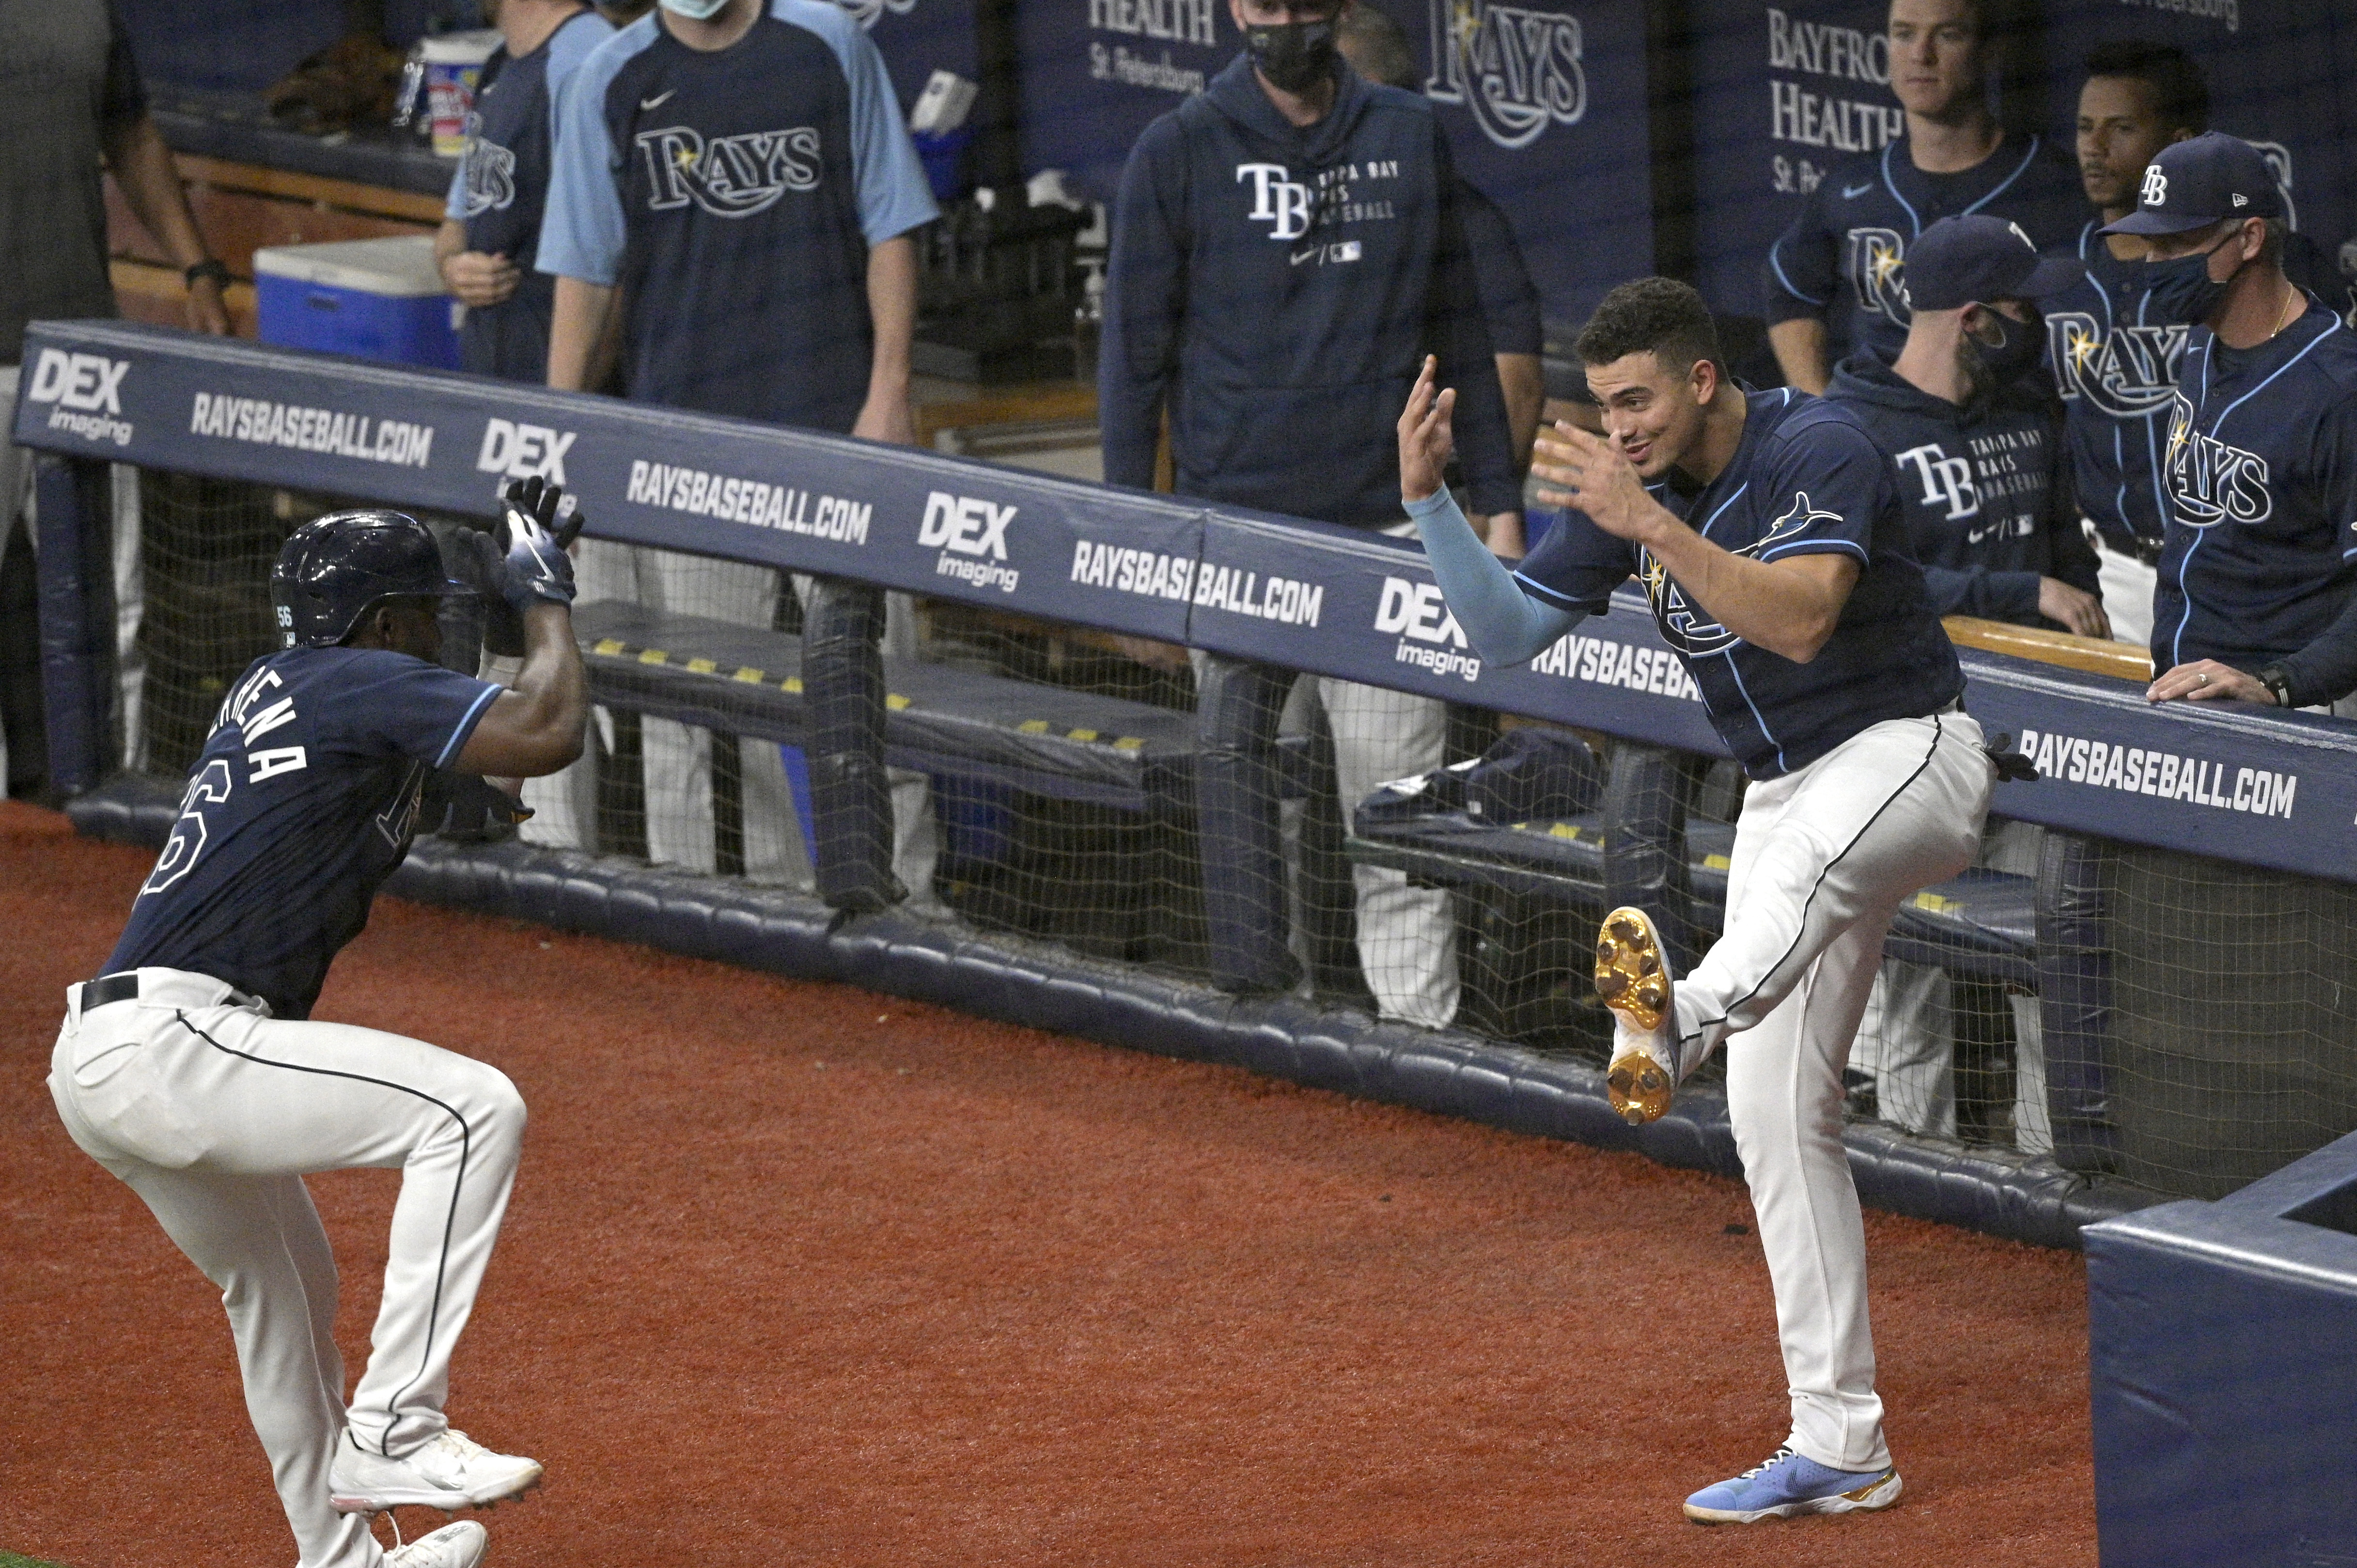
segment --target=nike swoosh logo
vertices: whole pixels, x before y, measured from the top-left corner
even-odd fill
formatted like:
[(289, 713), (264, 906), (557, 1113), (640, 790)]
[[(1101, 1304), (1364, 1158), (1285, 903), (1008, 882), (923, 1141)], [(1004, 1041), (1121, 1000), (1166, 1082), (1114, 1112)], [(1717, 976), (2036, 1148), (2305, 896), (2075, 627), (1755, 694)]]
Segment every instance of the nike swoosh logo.
[(1871, 188), (1873, 183), (1869, 181), (1854, 187), (1845, 187), (1841, 194), (1845, 199), (1855, 199)]
[(1300, 252), (1293, 253), (1290, 258), (1291, 263), (1297, 266), (1318, 254), (1322, 246), (1313, 246)]
[(651, 111), (659, 107), (675, 94), (676, 91), (675, 87), (650, 99), (642, 99), (640, 103), (640, 108), (642, 112)]

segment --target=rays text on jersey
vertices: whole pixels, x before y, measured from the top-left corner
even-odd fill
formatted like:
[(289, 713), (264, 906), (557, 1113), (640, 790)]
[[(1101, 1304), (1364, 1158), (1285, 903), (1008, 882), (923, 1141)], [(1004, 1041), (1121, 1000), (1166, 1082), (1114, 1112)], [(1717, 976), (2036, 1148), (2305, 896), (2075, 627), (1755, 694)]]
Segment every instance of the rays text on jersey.
[(649, 206), (658, 211), (694, 205), (716, 217), (745, 218), (767, 209), (789, 191), (815, 190), (821, 179), (821, 138), (817, 127), (805, 126), (743, 133), (707, 140), (692, 126), (675, 126), (639, 132), (633, 140), (643, 156), (650, 181)]

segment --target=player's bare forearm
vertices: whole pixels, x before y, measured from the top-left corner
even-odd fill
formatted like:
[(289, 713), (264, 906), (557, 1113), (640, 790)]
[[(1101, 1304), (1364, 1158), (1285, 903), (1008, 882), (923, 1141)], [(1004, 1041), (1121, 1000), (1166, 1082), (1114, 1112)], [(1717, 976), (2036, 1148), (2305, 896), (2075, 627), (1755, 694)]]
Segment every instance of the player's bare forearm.
[(866, 291), (874, 337), (870, 382), (865, 404), (851, 434), (869, 439), (913, 446), (915, 435), (909, 392), (918, 277), (913, 239), (904, 233), (870, 247), (867, 263)]
[(556, 772), (576, 759), (583, 750), (587, 703), (586, 677), (565, 604), (542, 601), (523, 611), (526, 651), (513, 685), (495, 698), (454, 764), (459, 771), (492, 777), (528, 778)]
[[(138, 220), (171, 258), (174, 264), (184, 269), (208, 260), (209, 254), (190, 208), (171, 152), (150, 117), (144, 116), (117, 127), (108, 137), (104, 149), (118, 188)], [(230, 330), (220, 286), (210, 279), (200, 278), (189, 286), (190, 326), (220, 336)]]
[(588, 391), (617, 293), (614, 287), (560, 274), (554, 285), (546, 382), (554, 390)]
[(1535, 354), (1497, 353), (1495, 359), (1501, 389), (1505, 403), (1516, 472), (1523, 473), (1528, 469), (1545, 398), (1542, 358)]
[(1829, 371), (1826, 363), (1827, 330), (1822, 319), (1803, 317), (1771, 324), (1767, 330), (1770, 345), (1789, 385), (1813, 395), (1822, 395), (1829, 383)]

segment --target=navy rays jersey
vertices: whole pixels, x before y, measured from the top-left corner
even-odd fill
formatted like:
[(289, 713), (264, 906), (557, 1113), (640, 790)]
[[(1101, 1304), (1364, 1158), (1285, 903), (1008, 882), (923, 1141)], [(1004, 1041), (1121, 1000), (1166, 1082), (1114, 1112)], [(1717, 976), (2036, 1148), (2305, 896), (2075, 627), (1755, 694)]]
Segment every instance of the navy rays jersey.
[(554, 98), (566, 78), (614, 30), (597, 12), (576, 12), (533, 51), (512, 59), (500, 47), (486, 64), (469, 122), (468, 149), (453, 181), (445, 212), (465, 226), (467, 250), (508, 257), (521, 271), (515, 293), (499, 306), (468, 308), (461, 330), (462, 364), (469, 371), (538, 383), (544, 380), (554, 280), (535, 270), (537, 242), (549, 186)]
[(938, 215), (880, 57), (855, 20), (830, 0), (777, 0), (737, 42), (719, 51), (696, 51), (671, 37), (657, 10), (620, 32), (593, 53), (560, 94), (553, 195), (538, 256), (541, 270), (623, 290), (628, 396), (642, 401), (843, 433), (856, 423), (869, 384), (873, 333), (866, 286), (867, 250)]
[(2158, 671), (2206, 657), (2251, 671), (2302, 650), (2336, 620), (2357, 580), (2357, 336), (2312, 297), (2309, 311), (2265, 344), (2238, 351), (2218, 343), (2206, 327), (2191, 329), (2165, 437), (2161, 469), (2169, 502), (2169, 528), (2158, 572), (2152, 655)]
[(2040, 250), (2067, 243), (2087, 209), (2078, 173), (2061, 147), (2036, 134), (2008, 135), (1981, 165), (1953, 174), (1929, 174), (1916, 167), (1903, 138), (1875, 153), (1845, 158), (1826, 173), (1790, 227), (1772, 245), (1762, 269), (1764, 315), (1770, 324), (1803, 317), (1824, 318), (1828, 326), (1828, 366), (1863, 347), (1890, 363), (1902, 349), (1910, 317), (1902, 269), (1907, 249), (1926, 227), (1942, 218), (1984, 212), (2018, 223)]
[(1854, 413), (1829, 402), (1779, 389), (1747, 392), (1749, 410), (1738, 451), (1717, 478), (1696, 493), (1683, 493), (1667, 483), (1649, 487), (1649, 493), (1705, 537), (1735, 553), (1766, 562), (1803, 553), (1846, 553), (1862, 567), (1832, 635), (1813, 660), (1803, 665), (1749, 644), (1713, 621), (1648, 553), (1599, 529), (1578, 511), (1568, 512), (1523, 563), (1515, 580), (1532, 597), (1560, 608), (1603, 614), (1613, 588), (1634, 575), (1647, 592), (1657, 624), (1698, 685), (1715, 727), (1749, 776), (1768, 779), (1803, 767), (1878, 722), (1932, 714), (1960, 698), (1963, 679), (1953, 647), (1928, 604), (1922, 574), (1907, 551), (1905, 520), (1889, 461)]
[(178, 819), (102, 973), (156, 965), (205, 974), (264, 1000), (280, 1019), (307, 1018), (333, 956), (364, 928), (374, 893), (407, 853), (426, 776), (455, 759), (501, 688), (388, 650), (297, 647), (258, 659), (232, 687), (191, 773)]

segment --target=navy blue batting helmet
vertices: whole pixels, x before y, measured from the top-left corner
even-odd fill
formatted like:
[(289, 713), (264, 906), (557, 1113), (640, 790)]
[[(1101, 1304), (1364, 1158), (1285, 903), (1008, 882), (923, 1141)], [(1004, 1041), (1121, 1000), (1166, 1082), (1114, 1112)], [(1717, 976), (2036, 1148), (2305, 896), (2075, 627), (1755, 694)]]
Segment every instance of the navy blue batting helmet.
[(471, 594), (474, 590), (447, 577), (437, 543), (425, 525), (404, 514), (390, 510), (368, 510), (329, 513), (302, 526), (287, 540), (271, 574), (271, 594), (285, 646), (328, 647), (341, 643), (372, 606), (391, 597), (436, 597)]

